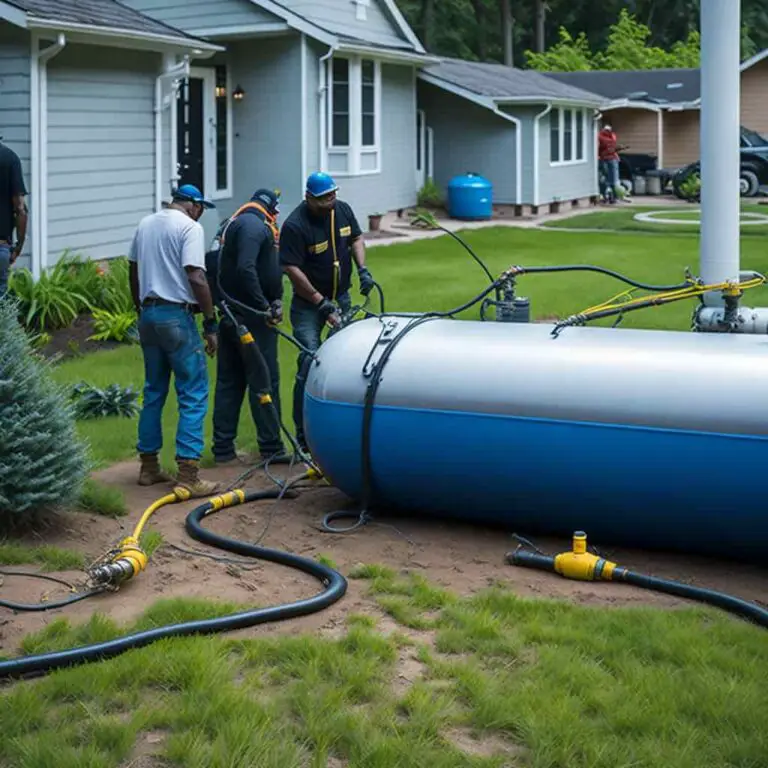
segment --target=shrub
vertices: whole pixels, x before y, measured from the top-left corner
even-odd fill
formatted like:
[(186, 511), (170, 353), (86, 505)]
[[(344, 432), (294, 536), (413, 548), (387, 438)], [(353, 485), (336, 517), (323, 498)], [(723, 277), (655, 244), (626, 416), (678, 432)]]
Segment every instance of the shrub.
[(442, 192), (432, 178), (429, 178), (421, 189), (418, 194), (417, 203), (418, 207), (431, 208), (441, 208), (444, 204), (444, 197)]
[(80, 382), (72, 387), (71, 396), (75, 403), (74, 415), (77, 420), (84, 420), (111, 416), (132, 417), (137, 415), (140, 409), (138, 402), (139, 393), (129, 387), (122, 387), (115, 383), (109, 385), (102, 390), (84, 382)]
[(36, 517), (76, 501), (87, 473), (86, 447), (77, 437), (73, 408), (66, 393), (53, 382), (46, 363), (31, 348), (28, 337), (17, 322), (18, 304), (8, 297), (0, 304), (0, 522), (14, 527), (34, 522)]

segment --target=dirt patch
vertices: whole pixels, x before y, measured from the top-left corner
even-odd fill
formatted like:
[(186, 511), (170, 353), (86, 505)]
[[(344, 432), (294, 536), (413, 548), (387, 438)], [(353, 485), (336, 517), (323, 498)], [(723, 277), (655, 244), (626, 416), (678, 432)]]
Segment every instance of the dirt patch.
[[(478, 735), (467, 729), (454, 728), (444, 734), (445, 738), (461, 751), (473, 757), (483, 757), (488, 758), (502, 756), (512, 759), (521, 758), (527, 753), (525, 749), (506, 740), (496, 734), (488, 734)], [(503, 765), (511, 767), (522, 763), (510, 762)]]
[[(205, 525), (217, 533), (314, 558), (321, 555), (331, 558), (345, 575), (358, 563), (381, 563), (398, 571), (417, 570), (435, 584), (465, 596), (494, 584), (502, 584), (520, 595), (564, 599), (587, 605), (616, 606), (648, 604), (668, 608), (692, 605), (689, 601), (620, 584), (569, 581), (548, 573), (509, 566), (503, 556), (517, 545), (502, 531), (449, 521), (410, 518), (380, 519), (390, 525), (370, 524), (352, 534), (330, 534), (320, 531), (320, 520), (328, 512), (353, 506), (338, 490), (320, 484), (315, 489), (303, 491), (297, 498), (262, 502), (221, 511), (207, 519)], [(267, 606), (309, 597), (318, 591), (318, 581), (302, 573), (264, 561), (241, 566), (175, 550), (172, 545), (220, 556), (228, 555), (193, 541), (184, 531), (185, 516), (199, 501), (162, 508), (148, 526), (162, 534), (166, 543), (152, 556), (147, 570), (118, 591), (50, 612), (17, 614), (0, 611), (0, 652), (15, 656), (22, 636), (64, 616), (74, 623), (86, 621), (94, 612), (102, 612), (119, 623), (131, 623), (157, 598), (208, 598)], [(41, 537), (29, 536), (26, 543), (37, 545), (43, 543), (78, 550), (92, 560), (130, 531), (145, 508), (168, 489), (160, 486), (145, 489), (136, 485), (137, 465), (127, 461), (96, 474), (97, 480), (120, 487), (126, 495), (130, 516), (116, 521), (85, 513), (67, 513)], [(740, 563), (614, 548), (605, 555), (641, 572), (724, 591), (748, 600), (763, 601), (768, 593), (768, 569)], [(377, 617), (380, 627), (386, 632), (380, 610), (367, 594), (368, 582), (350, 579), (347, 593), (341, 601), (318, 614), (237, 632), (242, 636), (282, 633), (318, 632), (337, 635), (344, 631), (347, 614), (362, 613)], [(41, 581), (9, 576), (0, 590), (5, 600), (28, 602), (64, 597), (66, 589)], [(570, 541), (539, 538), (534, 542), (546, 552), (569, 550)], [(240, 473), (235, 469), (204, 471), (204, 475), (229, 483)], [(273, 487), (262, 474), (253, 479), (249, 488)], [(426, 633), (415, 633), (414, 640), (430, 643)], [(61, 574), (76, 583), (83, 573)]]
[(364, 241), (372, 241), (384, 239), (389, 239), (403, 237), (408, 237), (403, 233), (385, 229), (380, 230), (364, 232)]
[(78, 316), (71, 326), (51, 332), (51, 341), (38, 351), (46, 358), (68, 359), (99, 351), (113, 349), (122, 344), (114, 341), (95, 341), (88, 338), (95, 333), (93, 318), (88, 314)]

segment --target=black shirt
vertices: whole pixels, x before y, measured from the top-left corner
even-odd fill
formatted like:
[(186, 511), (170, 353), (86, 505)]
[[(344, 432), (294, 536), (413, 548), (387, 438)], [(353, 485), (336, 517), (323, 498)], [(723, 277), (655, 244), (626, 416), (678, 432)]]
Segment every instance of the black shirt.
[(15, 212), (13, 204), (13, 197), (27, 194), (24, 184), (20, 159), (16, 153), (8, 147), (0, 143), (0, 242), (10, 242), (15, 228)]
[(320, 217), (311, 215), (306, 201), (302, 202), (284, 222), (280, 235), (280, 258), (283, 266), (295, 266), (301, 269), (318, 292), (328, 299), (335, 299), (349, 290), (351, 284), (352, 266), (351, 243), (361, 236), (362, 232), (350, 205), (337, 199), (335, 206), (335, 236), (336, 254), (339, 264), (338, 284), (334, 295), (334, 251), (331, 233), (331, 215)]
[[(273, 301), (282, 299), (283, 287), (278, 253), (272, 233), (259, 214), (253, 210), (245, 210), (234, 219), (225, 230), (224, 244), (218, 255), (220, 285), (224, 292), (238, 301), (260, 310), (266, 310)], [(209, 275), (209, 281), (215, 285), (215, 275)]]

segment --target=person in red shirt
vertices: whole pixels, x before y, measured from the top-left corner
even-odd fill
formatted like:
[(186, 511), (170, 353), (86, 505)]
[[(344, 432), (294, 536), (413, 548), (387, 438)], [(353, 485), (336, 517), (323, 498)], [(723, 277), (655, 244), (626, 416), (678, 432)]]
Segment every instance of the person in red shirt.
[[(619, 161), (617, 137), (610, 124), (606, 124), (598, 134), (598, 166), (600, 185), (600, 193), (603, 200), (614, 204), (617, 197), (623, 196), (619, 181)], [(609, 199), (608, 192), (610, 187), (612, 193)]]

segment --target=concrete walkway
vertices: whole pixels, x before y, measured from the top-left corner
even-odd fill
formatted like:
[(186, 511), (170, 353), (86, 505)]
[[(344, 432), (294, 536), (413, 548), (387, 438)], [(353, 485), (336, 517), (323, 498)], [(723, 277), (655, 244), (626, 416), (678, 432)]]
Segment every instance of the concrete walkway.
[[(544, 229), (548, 231), (588, 233), (588, 232), (617, 234), (612, 230), (598, 229), (568, 228), (558, 227), (555, 231), (542, 226), (548, 222), (564, 220), (589, 213), (604, 212), (613, 212), (627, 208), (644, 208), (648, 207), (689, 209), (699, 207), (670, 196), (640, 196), (627, 203), (618, 203), (614, 206), (601, 205), (576, 208), (556, 214), (548, 214), (525, 218), (521, 217), (497, 218), (487, 221), (470, 222), (441, 217), (436, 217), (439, 224), (452, 232), (502, 227), (529, 229)], [(446, 235), (442, 230), (431, 230), (410, 226), (408, 211), (413, 209), (404, 209), (402, 218), (398, 218), (397, 213), (388, 213), (382, 218), (380, 235), (371, 239), (366, 239), (366, 248), (407, 243), (425, 239), (432, 239)], [(768, 212), (768, 198), (754, 198), (749, 204), (765, 204)], [(387, 232), (394, 234), (390, 237), (385, 236)]]

